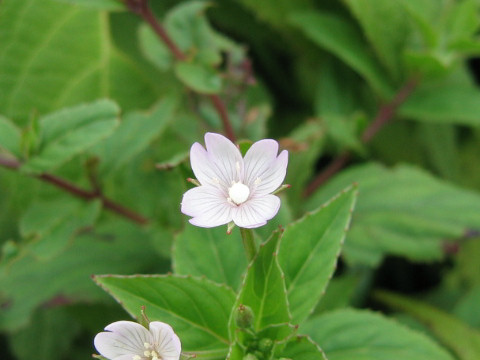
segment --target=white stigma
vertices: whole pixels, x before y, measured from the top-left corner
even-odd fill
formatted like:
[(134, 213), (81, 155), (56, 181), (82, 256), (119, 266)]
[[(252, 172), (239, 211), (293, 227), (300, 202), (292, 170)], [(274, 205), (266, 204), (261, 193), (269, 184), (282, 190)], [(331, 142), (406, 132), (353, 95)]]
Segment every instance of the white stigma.
[(228, 191), (229, 199), (231, 201), (237, 205), (239, 205), (245, 202), (248, 198), (250, 194), (250, 190), (249, 187), (240, 182), (236, 182), (238, 183), (235, 183), (230, 187)]

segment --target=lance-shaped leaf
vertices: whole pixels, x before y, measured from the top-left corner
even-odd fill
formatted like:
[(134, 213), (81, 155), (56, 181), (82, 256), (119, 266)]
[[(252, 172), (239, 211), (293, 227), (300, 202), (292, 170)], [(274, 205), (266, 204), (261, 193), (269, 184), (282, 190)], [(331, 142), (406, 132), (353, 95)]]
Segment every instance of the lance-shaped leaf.
[(315, 307), (324, 292), (329, 281), (333, 274), (345, 235), (349, 225), (357, 193), (356, 187), (351, 187), (341, 193), (336, 197), (313, 212), (308, 214), (298, 221), (287, 226), (280, 245), (278, 259), (281, 267), (284, 272), (288, 298), (294, 323), (299, 323), (305, 319)]
[(254, 320), (253, 327), (256, 332), (270, 325), (286, 323), (290, 321), (290, 316), (288, 307), (285, 284), (282, 271), (278, 263), (277, 255), (278, 243), (281, 237), (282, 232), (278, 231), (272, 234), (271, 238), (261, 245), (259, 250), (255, 258), (249, 266), (243, 284), (236, 302), (235, 309), (240, 305), (245, 305), (250, 307), (254, 314)]
[(145, 305), (147, 315), (151, 321), (157, 320), (169, 323), (181, 339), (183, 350), (200, 354), (204, 357), (219, 359), (226, 356), (229, 348), (228, 321), (235, 299), (233, 291), (227, 287), (219, 285), (205, 278), (198, 278), (175, 275), (139, 276), (107, 276), (95, 276), (95, 281), (118, 301), (132, 316), (139, 318), (141, 308)]
[(333, 312), (317, 317), (308, 321), (300, 328), (301, 332), (309, 334), (315, 342), (321, 346), (329, 360), (382, 360), (389, 359), (420, 360), (432, 359), (441, 360), (453, 360), (450, 354), (425, 335), (410, 329), (380, 315), (370, 312), (347, 309)]
[(22, 166), (22, 170), (28, 172), (42, 172), (51, 170), (61, 165), (72, 157), (81, 153), (112, 133), (118, 124), (118, 117), (120, 109), (114, 102), (107, 100), (101, 100), (94, 103), (61, 110), (43, 117), (39, 120), (40, 134), (40, 143), (38, 151)]
[(199, 276), (205, 276), (218, 283), (223, 283), (228, 285), (234, 289), (237, 289), (241, 281), (241, 276), (244, 272), (247, 265), (246, 256), (242, 254), (244, 252), (240, 233), (236, 228), (230, 235), (226, 235), (226, 227), (211, 228), (207, 229), (189, 225), (187, 225), (183, 231), (176, 237), (173, 252), (173, 267), (176, 273), (181, 274)]

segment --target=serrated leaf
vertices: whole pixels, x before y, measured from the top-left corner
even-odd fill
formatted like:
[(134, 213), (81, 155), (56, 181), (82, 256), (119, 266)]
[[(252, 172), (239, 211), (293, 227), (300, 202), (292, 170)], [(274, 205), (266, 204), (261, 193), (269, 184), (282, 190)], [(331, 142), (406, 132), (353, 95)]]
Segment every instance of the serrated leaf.
[(290, 22), (295, 26), (299, 28), (312, 40), (318, 45), (333, 53), (365, 78), (375, 90), (384, 97), (389, 98), (393, 93), (392, 87), (389, 82), (387, 75), (382, 72), (380, 64), (368, 52), (363, 39), (359, 36), (358, 32), (348, 21), (333, 14), (321, 13), (317, 13), (313, 11), (293, 13), (290, 17)]
[[(25, 123), (32, 111), (42, 114), (67, 106), (106, 97), (113, 99), (118, 102), (124, 110), (147, 107), (172, 86), (157, 73), (153, 76), (151, 68), (122, 52), (113, 44), (110, 33), (110, 19), (107, 13), (50, 0), (3, 0), (0, 15), (0, 85), (0, 112), (20, 123)], [(71, 40), (75, 33), (75, 41)]]
[(125, 4), (120, 0), (56, 0), (54, 1), (69, 3), (89, 7), (100, 10), (126, 10)]
[(97, 145), (92, 151), (98, 155), (101, 161), (100, 168), (100, 172), (105, 175), (110, 174), (123, 166), (144, 150), (156, 139), (160, 137), (174, 118), (177, 103), (175, 98), (170, 97), (166, 97), (157, 104), (152, 110), (147, 113), (141, 112), (134, 112), (126, 114), (123, 118), (120, 124), (112, 136)]
[(245, 255), (239, 230), (235, 229), (230, 235), (226, 235), (226, 227), (219, 227), (210, 229), (200, 228), (195, 226), (187, 225), (181, 233), (176, 236), (173, 254), (173, 266), (175, 273), (179, 274), (199, 276), (204, 276), (218, 283), (226, 284), (234, 289), (239, 287), (241, 280), (241, 276), (245, 271), (247, 264), (247, 260)]
[(432, 332), (462, 360), (475, 360), (480, 358), (480, 331), (476, 330), (463, 322), (454, 316), (423, 302), (392, 293), (383, 291), (377, 291), (373, 296), (378, 300), (396, 309), (404, 311), (413, 316), (421, 322), (428, 326)]
[(286, 294), (285, 284), (282, 271), (278, 263), (277, 254), (278, 244), (282, 234), (280, 231), (275, 231), (269, 239), (261, 245), (256, 256), (253, 261), (249, 266), (241, 289), (236, 301), (236, 309), (240, 304), (248, 306), (252, 309), (255, 317), (253, 327), (257, 331), (262, 329), (270, 325), (287, 323), (290, 319)]
[(219, 93), (222, 89), (222, 80), (215, 70), (207, 65), (203, 65), (199, 63), (181, 62), (175, 63), (175, 73), (180, 80), (188, 87), (197, 92), (203, 94), (214, 94)]
[(146, 313), (151, 320), (157, 320), (169, 323), (182, 340), (182, 350), (189, 352), (217, 351), (225, 356), (229, 349), (228, 321), (234, 302), (235, 296), (232, 290), (206, 279), (175, 275), (167, 276), (158, 275), (144, 276), (139, 275), (130, 277), (112, 276), (96, 276), (95, 281), (118, 301), (133, 316), (139, 318), (141, 306), (146, 306)]
[(357, 194), (356, 187), (344, 191), (339, 195), (313, 212), (286, 227), (280, 244), (278, 258), (280, 266), (284, 272), (288, 298), (292, 314), (292, 323), (301, 323), (312, 312), (326, 288), (328, 283), (334, 272), (339, 254), (348, 228)]
[(101, 100), (94, 103), (61, 110), (41, 118), (39, 122), (41, 142), (36, 153), (22, 165), (21, 170), (30, 173), (39, 173), (48, 171), (58, 167), (73, 157), (83, 152), (111, 134), (118, 125), (119, 107), (114, 103), (107, 100)]
[(470, 125), (475, 126), (480, 126), (480, 91), (476, 86), (446, 82), (436, 86), (427, 86), (421, 87), (414, 91), (399, 109), (399, 115), (421, 121)]
[(3, 149), (17, 157), (21, 157), (21, 133), (19, 128), (10, 120), (0, 115), (0, 149)]
[(367, 311), (362, 311), (347, 309), (333, 312), (313, 318), (301, 326), (300, 330), (310, 335), (314, 341), (321, 346), (329, 360), (381, 360), (390, 359), (417, 360), (435, 359), (440, 360), (453, 360), (449, 353), (443, 349), (425, 335), (397, 323), (378, 314)]
[(158, 257), (149, 242), (148, 233), (134, 224), (122, 221), (115, 217), (113, 221), (97, 226), (94, 231), (84, 233), (73, 239), (71, 245), (55, 257), (46, 261), (38, 258), (30, 252), (32, 244), (19, 245), (19, 255), (7, 262), (0, 263), (0, 296), (3, 307), (0, 317), (0, 329), (13, 331), (27, 324), (31, 313), (35, 308), (57, 296), (72, 303), (76, 302), (105, 300), (105, 295), (93, 283), (90, 278), (92, 273), (106, 272), (110, 271), (127, 274), (142, 272), (160, 264)]
[(287, 342), (285, 347), (276, 355), (282, 358), (300, 360), (328, 360), (321, 348), (307, 336), (297, 336), (297, 337)]
[[(406, 257), (415, 261), (423, 261), (441, 259), (444, 255), (444, 241), (461, 238), (468, 229), (477, 229), (480, 222), (480, 196), (475, 192), (462, 189), (433, 177), (424, 171), (410, 166), (404, 165), (389, 169), (377, 164), (372, 163), (349, 168), (334, 178), (308, 200), (307, 208), (313, 209), (346, 186), (354, 182), (359, 183), (359, 198), (343, 254), (346, 260), (351, 263), (360, 263), (375, 267), (387, 253)], [(451, 216), (460, 212), (463, 216)]]

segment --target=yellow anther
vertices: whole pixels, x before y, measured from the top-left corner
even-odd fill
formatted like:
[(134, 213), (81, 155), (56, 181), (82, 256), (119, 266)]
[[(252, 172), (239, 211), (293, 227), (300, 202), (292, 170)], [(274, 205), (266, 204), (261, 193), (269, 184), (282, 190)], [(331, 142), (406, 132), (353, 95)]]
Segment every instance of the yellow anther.
[(149, 343), (145, 342), (144, 345), (144, 347), (147, 349), (149, 349), (153, 346)]
[(133, 358), (133, 360), (141, 360), (141, 357), (138, 355), (134, 355)]
[(144, 356), (148, 357), (152, 354), (151, 353), (150, 351), (144, 351)]

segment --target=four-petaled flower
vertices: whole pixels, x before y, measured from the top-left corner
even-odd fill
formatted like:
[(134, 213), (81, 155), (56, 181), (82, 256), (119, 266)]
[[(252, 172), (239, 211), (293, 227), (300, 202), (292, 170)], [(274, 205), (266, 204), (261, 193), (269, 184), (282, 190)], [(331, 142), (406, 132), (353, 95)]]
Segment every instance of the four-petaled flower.
[(185, 214), (193, 218), (189, 220), (193, 225), (209, 228), (233, 222), (237, 226), (245, 228), (255, 228), (263, 225), (277, 214), (280, 206), (280, 199), (271, 193), (279, 188), (285, 178), (288, 159), (288, 153), (285, 149), (278, 155), (278, 143), (271, 139), (266, 139), (253, 143), (243, 159), (239, 150), (230, 140), (219, 134), (207, 133), (205, 137), (206, 150), (198, 143), (193, 144), (190, 153), (190, 158), (192, 169), (200, 185), (187, 191), (182, 198), (181, 211)]
[(104, 328), (108, 332), (102, 332), (96, 335), (94, 341), (94, 345), (98, 352), (104, 357), (111, 360), (179, 360), (181, 352), (181, 344), (179, 338), (174, 332), (170, 325), (157, 321), (150, 322), (148, 331), (144, 326), (137, 323), (129, 321), (119, 321), (111, 324)]

